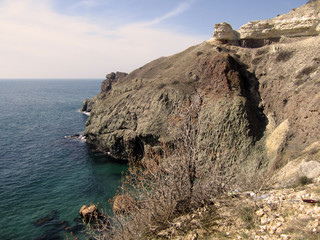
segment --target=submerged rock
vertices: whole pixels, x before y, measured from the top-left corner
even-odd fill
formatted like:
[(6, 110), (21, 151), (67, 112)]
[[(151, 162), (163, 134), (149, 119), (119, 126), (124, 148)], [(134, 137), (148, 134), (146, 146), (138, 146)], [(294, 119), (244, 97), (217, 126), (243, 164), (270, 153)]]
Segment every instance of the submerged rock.
[(52, 211), (48, 214), (43, 217), (40, 218), (34, 222), (34, 225), (38, 227), (46, 225), (51, 223), (59, 218), (59, 216), (58, 211), (54, 210)]

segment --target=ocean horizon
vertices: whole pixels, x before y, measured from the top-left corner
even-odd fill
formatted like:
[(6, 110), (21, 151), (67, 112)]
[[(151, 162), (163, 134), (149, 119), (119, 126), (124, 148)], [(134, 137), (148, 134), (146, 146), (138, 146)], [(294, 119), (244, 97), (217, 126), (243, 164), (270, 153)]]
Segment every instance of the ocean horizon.
[(108, 211), (109, 207), (108, 199), (113, 197), (119, 184), (122, 172), (126, 170), (126, 165), (116, 162), (104, 155), (91, 150), (84, 141), (76, 139), (68, 139), (64, 136), (83, 133), (87, 116), (79, 111), (83, 100), (97, 95), (100, 91), (101, 79), (0, 79), (0, 100), (1, 104), (0, 125), (1, 132), (0, 139), (0, 210), (4, 214), (0, 221), (1, 226), (0, 239), (65, 239), (68, 235), (67, 229), (73, 232), (73, 236), (77, 236), (81, 238), (84, 227), (81, 223), (78, 212), (82, 205), (97, 204)]

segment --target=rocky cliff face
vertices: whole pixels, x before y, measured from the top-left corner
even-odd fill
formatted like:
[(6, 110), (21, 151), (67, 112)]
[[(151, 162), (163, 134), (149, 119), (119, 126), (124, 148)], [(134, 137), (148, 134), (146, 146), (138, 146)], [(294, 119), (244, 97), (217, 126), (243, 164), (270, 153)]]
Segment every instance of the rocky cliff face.
[[(87, 122), (85, 134), (88, 143), (94, 145), (98, 150), (109, 153), (113, 157), (125, 159), (131, 156), (143, 156), (145, 148), (156, 148), (161, 140), (169, 142), (174, 138), (168, 132), (168, 120), (175, 109), (195, 95), (201, 95), (203, 103), (199, 115), (201, 125), (197, 142), (200, 149), (200, 158), (207, 160), (214, 159), (227, 161), (226, 166), (244, 162), (276, 169), (282, 166), (288, 161), (298, 157), (306, 147), (319, 140), (320, 126), (319, 122), (320, 108), (320, 54), (319, 19), (320, 0), (311, 2), (286, 14), (270, 20), (250, 22), (237, 32), (233, 30), (230, 25), (223, 23), (216, 28), (214, 38), (170, 57), (164, 57), (151, 62), (127, 75), (122, 73), (118, 78), (112, 74), (102, 85), (102, 92), (94, 98), (90, 117)], [(251, 45), (257, 47), (256, 42), (252, 45), (251, 39), (259, 40), (258, 48), (248, 48)]]

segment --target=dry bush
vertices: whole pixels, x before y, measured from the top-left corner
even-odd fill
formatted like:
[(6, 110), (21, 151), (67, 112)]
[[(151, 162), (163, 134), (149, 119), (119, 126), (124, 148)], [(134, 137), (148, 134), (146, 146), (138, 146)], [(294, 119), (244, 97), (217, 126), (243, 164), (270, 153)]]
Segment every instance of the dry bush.
[(282, 50), (284, 51), (280, 51), (277, 56), (276, 59), (277, 62), (283, 61), (287, 61), (292, 58), (292, 57), (294, 53), (294, 52), (287, 50)]
[(297, 78), (300, 78), (304, 76), (308, 76), (309, 75), (315, 71), (316, 71), (317, 67), (318, 66), (312, 65), (314, 66), (309, 66), (305, 67), (298, 73)]
[(260, 167), (255, 164), (253, 164), (253, 165), (246, 168), (244, 167), (240, 170), (237, 177), (237, 181), (236, 186), (242, 191), (250, 191), (254, 193), (257, 199), (258, 195), (261, 191), (269, 188), (269, 185), (268, 180), (269, 180), (272, 173), (259, 168)]
[(206, 203), (211, 198), (225, 191), (222, 175), (222, 165), (209, 161), (205, 163), (199, 161), (198, 156), (199, 150), (197, 141), (200, 125), (198, 115), (201, 109), (202, 103), (202, 99), (199, 94), (176, 109), (171, 118), (169, 132), (175, 136), (175, 140), (170, 145), (162, 144), (161, 153), (147, 152), (141, 162), (131, 161), (127, 174), (123, 179), (119, 194), (123, 194), (135, 200), (135, 207), (128, 213), (116, 213), (111, 221), (113, 227), (105, 229), (95, 237), (98, 239), (149, 239), (161, 230), (169, 226), (173, 218), (185, 213)]

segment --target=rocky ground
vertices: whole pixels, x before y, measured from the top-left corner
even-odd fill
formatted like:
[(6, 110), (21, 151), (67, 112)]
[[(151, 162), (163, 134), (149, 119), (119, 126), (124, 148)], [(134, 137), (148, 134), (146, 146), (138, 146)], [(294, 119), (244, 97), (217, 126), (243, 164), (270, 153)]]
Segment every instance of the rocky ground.
[[(303, 179), (300, 179), (300, 186), (292, 186), (291, 188), (263, 191), (254, 196), (253, 193), (247, 192), (236, 194), (225, 195), (213, 200), (212, 205), (200, 208), (193, 212), (175, 219), (168, 225), (168, 228), (161, 230), (154, 239), (169, 239), (184, 240), (209, 239), (213, 240), (220, 239), (283, 239), (308, 240), (320, 239), (320, 228), (319, 224), (320, 218), (320, 188), (319, 179), (313, 181), (314, 183), (302, 186), (301, 184), (306, 184)], [(316, 201), (312, 204), (310, 200)]]

